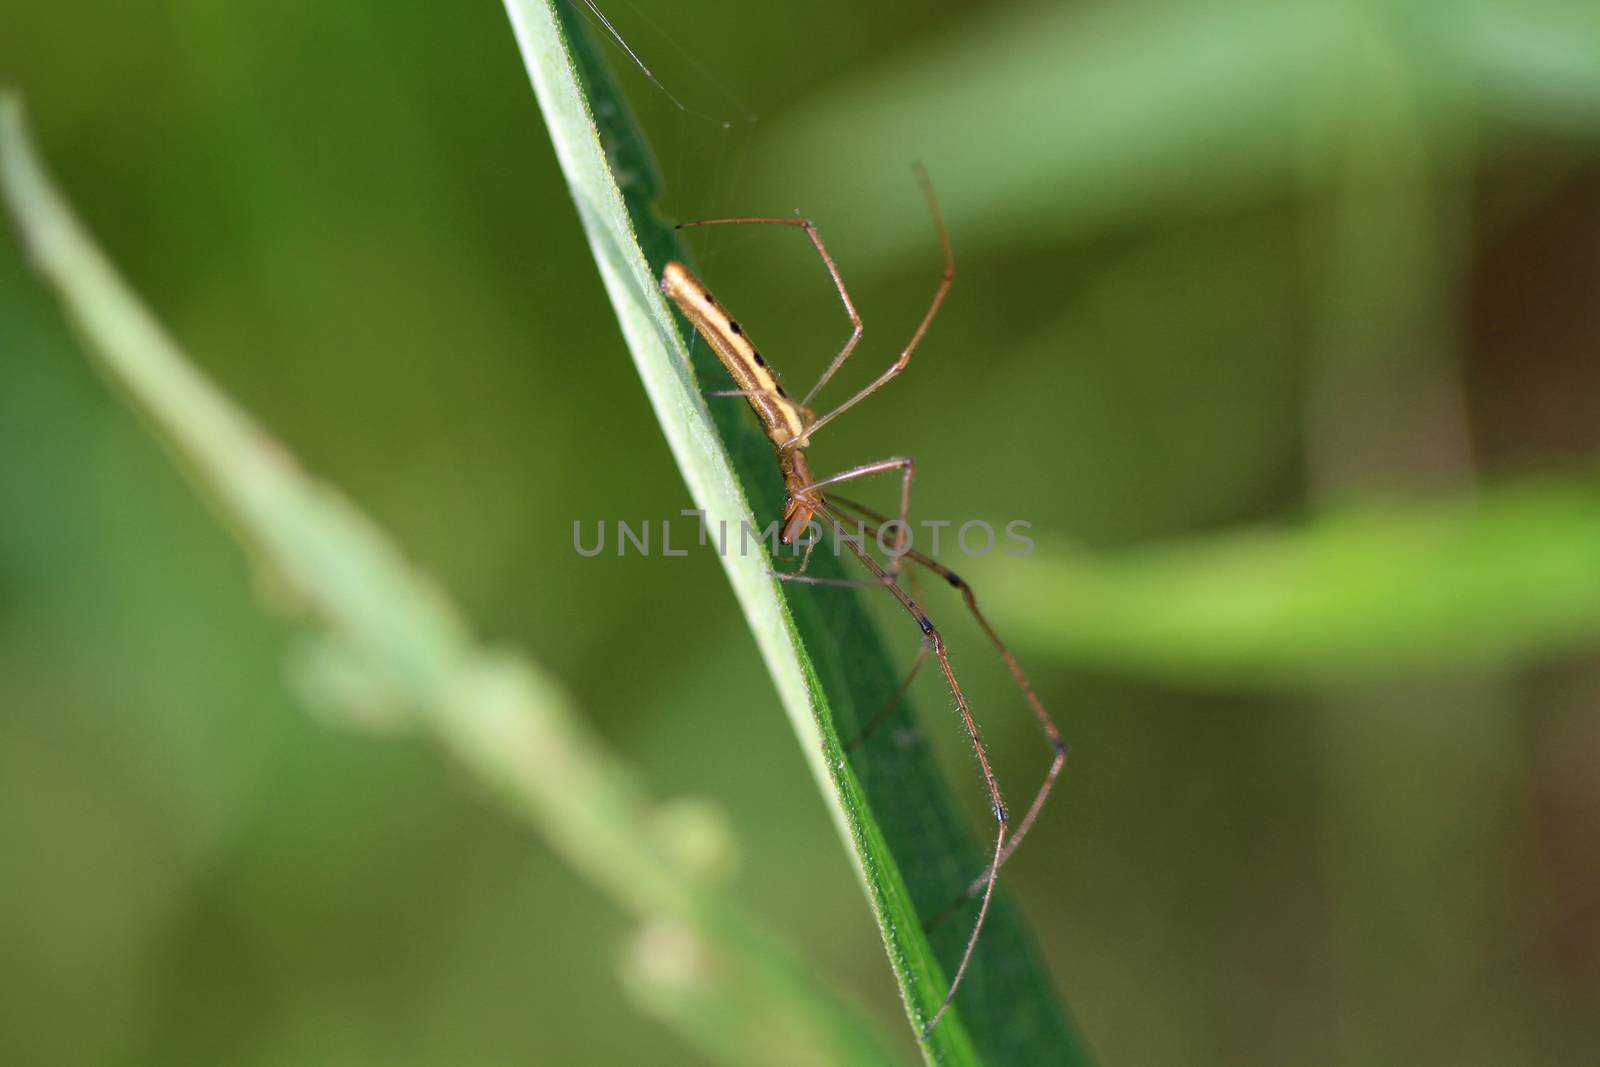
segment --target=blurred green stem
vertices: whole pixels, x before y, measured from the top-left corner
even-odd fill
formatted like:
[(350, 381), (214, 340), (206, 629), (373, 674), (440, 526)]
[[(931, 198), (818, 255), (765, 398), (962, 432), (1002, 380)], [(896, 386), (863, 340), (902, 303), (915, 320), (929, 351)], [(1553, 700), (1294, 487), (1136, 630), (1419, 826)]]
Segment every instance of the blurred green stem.
[(27, 137), (17, 100), (0, 98), (0, 185), (33, 262), (54, 287), (105, 375), (151, 423), (248, 548), (266, 584), (297, 614), (314, 622), (321, 636), (307, 678), (322, 701), (351, 706), (361, 720), (380, 718), (413, 726), (446, 751), (619, 905), (651, 924), (668, 924), (678, 935), (652, 967), (630, 968), (630, 979), (652, 1008), (727, 1063), (892, 1063), (881, 1038), (854, 1011), (839, 1003), (707, 883), (706, 870), (685, 841), (706, 834), (707, 815), (685, 829), (683, 810), (662, 809), (644, 795), (632, 773), (585, 728), (561, 686), (519, 658), (483, 648), (443, 594), (406, 562), (384, 535), (340, 495), (306, 476), (288, 453), (200, 374), (121, 280), (80, 226), (41, 168)]

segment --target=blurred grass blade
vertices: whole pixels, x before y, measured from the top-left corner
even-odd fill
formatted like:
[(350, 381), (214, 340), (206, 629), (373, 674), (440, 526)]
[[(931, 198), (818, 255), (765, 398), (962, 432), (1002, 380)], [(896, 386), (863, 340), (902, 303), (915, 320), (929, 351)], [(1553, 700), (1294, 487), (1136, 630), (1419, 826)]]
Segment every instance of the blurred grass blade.
[(902, 161), (921, 157), (938, 176), (946, 214), (959, 221), (965, 247), (1041, 244), (1053, 237), (1074, 237), (1170, 211), (1216, 210), (1269, 197), (1272, 189), (1296, 194), (1306, 176), (1337, 183), (1342, 144), (1305, 125), (1307, 108), (1337, 107), (1354, 117), (1359, 102), (1345, 91), (1375, 36), (1403, 55), (1408, 77), (1426, 92), (1427, 135), (1442, 161), (1464, 160), (1488, 114), (1504, 123), (1551, 128), (1593, 140), (1600, 129), (1600, 6), (1586, 0), (1477, 0), (1447, 7), (1418, 2), (1367, 4), (1330, 0), (1212, 0), (1137, 3), (1037, 1), (1029, 4), (972, 6), (966, 23), (881, 66), (867, 81), (845, 81), (792, 116), (765, 126), (757, 180), (762, 187), (830, 190), (840, 169), (850, 168), (849, 198), (825, 203), (833, 229), (853, 234), (855, 262), (923, 250), (927, 236), (915, 212), (883, 212), (880, 206), (903, 197)]
[(1345, 507), (1297, 531), (1254, 531), (1099, 558), (1046, 541), (1024, 568), (991, 563), (981, 568), (996, 615), (1016, 643), (1086, 666), (1154, 675), (1182, 682), (1265, 685), (1363, 681), (1384, 675), (1452, 665), (1512, 664), (1600, 643), (1600, 484), (1538, 483), (1487, 490), (1481, 498)]
[(1503, 120), (1520, 122), (1594, 140), (1600, 133), (1600, 6), (1588, 0), (1474, 0), (1459, 17), (1420, 19), (1437, 38), (1440, 49), (1472, 76), (1482, 106)]
[[(921, 931), (921, 918), (937, 914), (983, 867), (984, 859), (964, 827), (925, 742), (861, 747), (845, 758), (840, 741), (882, 706), (901, 680), (853, 592), (807, 587), (779, 591), (764, 552), (742, 553), (731, 545), (722, 561), (826, 802), (848, 846), (873, 908), (911, 1021), (918, 1031), (941, 1000), (967, 932), (965, 915), (939, 926), (932, 939)], [(594, 255), (637, 368), (689, 490), (712, 530), (725, 529), (736, 543), (743, 523), (760, 530), (751, 510), (770, 519), (779, 513), (783, 492), (768, 445), (737, 405), (723, 405), (712, 418), (698, 394), (687, 350), (654, 281), (667, 258), (686, 258), (673, 231), (652, 209), (659, 185), (647, 146), (573, 7), (544, 0), (506, 0), (508, 12)], [(1000, 901), (992, 911), (971, 970), (953, 1009), (923, 1047), (929, 1061), (945, 1064), (1078, 1064), (1086, 1058), (1013, 911)], [(823, 559), (812, 570), (824, 576), (840, 573), (837, 560)], [(697, 372), (706, 373), (715, 363), (701, 345)]]
[(433, 584), (410, 567), (384, 535), (341, 497), (303, 474), (290, 456), (194, 368), (92, 244), (41, 169), (26, 138), (17, 103), (0, 99), (0, 183), (34, 263), (52, 283), (106, 375), (152, 423), (251, 549), (272, 588), (323, 631), (306, 675), (325, 702), (352, 705), (358, 719), (409, 723), (437, 743), (620, 905), (651, 924), (670, 923), (675, 931), (678, 1002), (695, 1005), (694, 1013), (673, 1013), (671, 1001), (657, 1012), (730, 1064), (882, 1064), (894, 1062), (881, 1039), (853, 1010), (839, 1003), (709, 887), (700, 865), (688, 862), (671, 827), (685, 825), (646, 798), (632, 774), (582, 725), (562, 687), (522, 660), (484, 649)]

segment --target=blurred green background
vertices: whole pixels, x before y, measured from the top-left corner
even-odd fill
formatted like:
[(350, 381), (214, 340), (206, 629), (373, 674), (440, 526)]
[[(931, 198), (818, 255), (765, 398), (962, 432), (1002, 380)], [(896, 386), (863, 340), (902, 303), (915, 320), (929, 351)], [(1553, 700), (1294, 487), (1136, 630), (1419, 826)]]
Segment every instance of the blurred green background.
[[(1105, 1063), (1588, 1063), (1600, 1041), (1600, 608), (1595, 602), (1600, 391), (1600, 15), (1582, 3), (997, 3), (749, 5), (621, 0), (605, 10), (688, 112), (624, 69), (679, 218), (802, 210), (819, 222), (868, 325), (850, 382), (863, 381), (903, 343), (938, 275), (937, 248), (907, 163), (923, 160), (943, 200), (959, 262), (952, 299), (904, 378), (818, 439), (818, 468), (914, 453), (920, 515), (1032, 520), (1042, 556), (975, 565), (1075, 751), (1051, 810), (1005, 875), (1083, 1029)], [(689, 504), (621, 344), (500, 6), (67, 1), (5, 8), (0, 79), (24, 91), (40, 145), (101, 242), (206, 371), (390, 531), (491, 639), (524, 648), (557, 676), (658, 794), (712, 797), (731, 813), (741, 848), (735, 894), (896, 1029), (897, 998), (858, 888), (713, 557), (579, 559), (571, 522), (668, 517)], [(287, 631), (257, 608), (241, 553), (79, 351), (9, 239), (0, 255), (0, 1056), (15, 1063), (692, 1063), (696, 1056), (625, 1003), (616, 974), (634, 925), (414, 740), (380, 741), (307, 717), (282, 672)], [(695, 235), (703, 272), (794, 385), (818, 373), (847, 331), (822, 271), (799, 239), (744, 230)], [(1503, 529), (1430, 585), (1443, 618), (1363, 575), (1391, 573), (1413, 509), (1441, 507), (1470, 524), (1479, 493), (1512, 509)], [(939, 611), (1014, 797), (1046, 764), (1031, 721), (953, 600)], [(1317, 539), (1354, 504), (1364, 524), (1321, 577), (1327, 602), (1228, 644), (1284, 540)], [(1231, 569), (1166, 632), (1158, 563), (1212, 557), (1221, 545)], [(979, 819), (983, 801), (933, 678), (921, 702)], [(1038, 576), (1085, 570), (1103, 579), (1078, 606)], [(886, 612), (885, 630), (909, 662), (917, 635)], [(1081, 632), (1124, 606), (1120, 641)]]

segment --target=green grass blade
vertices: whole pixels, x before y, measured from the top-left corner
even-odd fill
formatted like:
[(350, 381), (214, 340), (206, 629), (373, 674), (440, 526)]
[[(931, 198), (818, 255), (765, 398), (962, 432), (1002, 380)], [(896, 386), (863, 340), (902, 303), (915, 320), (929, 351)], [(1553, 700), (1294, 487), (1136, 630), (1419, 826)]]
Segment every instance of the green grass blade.
[(361, 721), (410, 726), (437, 744), (620, 906), (646, 921), (646, 945), (668, 938), (667, 967), (649, 965), (664, 954), (638, 953), (627, 975), (638, 999), (724, 1063), (881, 1065), (895, 1062), (882, 1038), (851, 1008), (840, 1003), (717, 893), (683, 844), (687, 835), (721, 827), (702, 815), (688, 828), (684, 807), (666, 810), (646, 797), (632, 773), (589, 732), (560, 685), (517, 657), (483, 648), (437, 587), (408, 564), (388, 539), (341, 496), (305, 475), (286, 451), (199, 373), (112, 269), (45, 175), (26, 137), (17, 103), (0, 97), (0, 189), (35, 265), (54, 286), (102, 370), (152, 424), (248, 547), (279, 602), (318, 628), (299, 674), (322, 704)]
[(996, 615), (1016, 643), (1079, 664), (1160, 676), (1178, 681), (1273, 685), (1364, 681), (1399, 672), (1466, 664), (1511, 663), (1590, 646), (1600, 639), (1600, 491), (1594, 482), (1548, 483), (1487, 489), (1481, 497), (1347, 507), (1298, 530), (1232, 533), (1207, 541), (1156, 546), (1102, 559), (1045, 540), (1025, 568), (992, 563), (980, 569)]
[[(823, 795), (847, 843), (872, 905), (913, 1026), (918, 1030), (941, 1001), (968, 930), (966, 915), (923, 935), (920, 918), (938, 913), (985, 864), (924, 743), (861, 746), (846, 759), (839, 737), (852, 735), (894, 692), (900, 677), (854, 594), (843, 589), (777, 588), (764, 553), (728, 551), (722, 561)], [(739, 405), (725, 405), (712, 417), (700, 397), (678, 327), (655, 285), (665, 259), (682, 256), (674, 233), (652, 210), (658, 184), (648, 148), (574, 9), (542, 0), (507, 0), (507, 9), (594, 255), (641, 378), (697, 507), (737, 538), (741, 522), (759, 528), (778, 514), (783, 494), (769, 447)], [(1079, 1064), (1087, 1058), (1042, 969), (1030, 937), (1004, 899), (998, 899), (957, 1004), (924, 1047), (928, 1061), (949, 1064)], [(838, 571), (830, 558), (812, 566), (820, 574)], [(908, 620), (905, 644), (914, 648), (918, 636)], [(960, 731), (954, 718), (927, 727)]]

